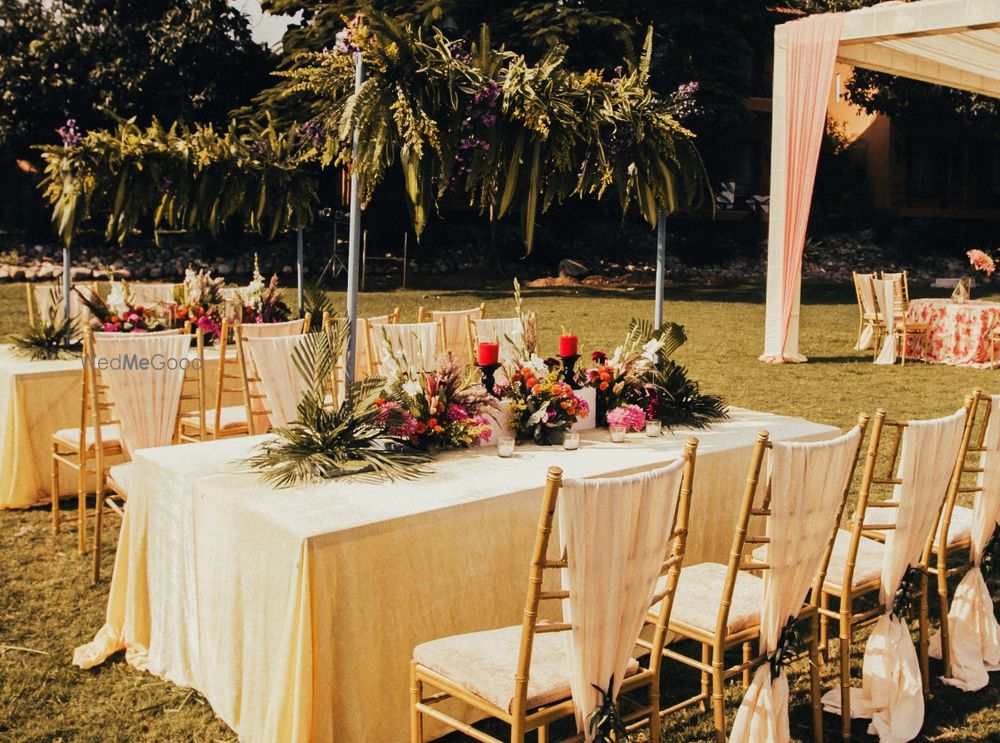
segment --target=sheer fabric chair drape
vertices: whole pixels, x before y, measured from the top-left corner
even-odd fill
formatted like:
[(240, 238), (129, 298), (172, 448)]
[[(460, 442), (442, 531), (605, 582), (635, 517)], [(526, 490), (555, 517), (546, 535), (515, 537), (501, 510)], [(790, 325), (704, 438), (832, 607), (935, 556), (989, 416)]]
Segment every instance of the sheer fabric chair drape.
[[(852, 474), (861, 435), (861, 429), (856, 427), (846, 434), (830, 441), (815, 443), (773, 443), (770, 459), (771, 514), (767, 522), (767, 542), (764, 563), (771, 567), (763, 572), (764, 587), (761, 603), (761, 653), (767, 657), (777, 651), (781, 633), (788, 621), (798, 616), (815, 581), (829, 540), (835, 528), (840, 505)], [(769, 663), (758, 668), (739, 708), (729, 740), (734, 743), (777, 743), (790, 740), (788, 712), (789, 690), (784, 669), (773, 679)]]
[[(1000, 517), (1000, 407), (1000, 395), (994, 395), (980, 459), (979, 485), (982, 489), (974, 504), (971, 538), (971, 558), (973, 566), (965, 575), (957, 587), (948, 614), (951, 649), (951, 678), (942, 678), (943, 682), (967, 691), (977, 691), (989, 684), (989, 671), (1000, 671), (1000, 625), (996, 620), (993, 600), (981, 570), (984, 551), (992, 537)], [(937, 634), (931, 638), (930, 655), (936, 658), (941, 658), (941, 636)]]
[[(901, 483), (894, 486), (892, 500), (899, 503), (895, 529), (888, 532), (881, 574), (880, 601), (887, 611), (877, 621), (867, 642), (863, 664), (863, 683), (861, 688), (851, 688), (851, 716), (871, 719), (868, 733), (878, 735), (882, 741), (910, 741), (920, 733), (924, 717), (924, 701), (918, 656), (906, 620), (891, 613), (895, 596), (909, 567), (919, 562), (943, 503), (961, 444), (967, 412), (963, 409), (950, 416), (938, 419), (909, 421), (902, 437), (902, 451), (897, 476)], [(823, 705), (827, 711), (839, 713), (841, 709), (839, 688), (824, 694)]]
[(878, 365), (891, 365), (895, 363), (898, 355), (898, 348), (897, 337), (895, 333), (894, 299), (895, 293), (894, 282), (890, 280), (876, 280), (872, 282), (874, 288), (879, 320), (884, 324), (885, 334), (882, 348), (874, 363)]
[(249, 352), (249, 356), (260, 379), (260, 387), (267, 400), (270, 425), (274, 427), (284, 426), (297, 419), (297, 407), (307, 387), (307, 382), (299, 372), (294, 360), (294, 351), (305, 335), (247, 337), (245, 341)]
[(120, 424), (120, 432), (124, 448), (130, 456), (140, 449), (166, 446), (172, 444), (186, 366), (180, 363), (182, 359), (189, 363), (190, 337), (177, 330), (160, 333), (94, 333), (95, 362), (105, 359), (119, 367), (103, 371)]
[(440, 326), (436, 323), (407, 323), (385, 324), (373, 329), (379, 348), (379, 374), (391, 376), (397, 371), (407, 371), (412, 375), (420, 372), (433, 370), (438, 354)]
[(626, 478), (583, 480), (565, 479), (558, 507), (559, 536), (570, 566), (562, 572), (563, 588), (571, 593), (563, 603), (564, 620), (573, 626), (568, 636), (571, 686), (578, 729), (582, 730), (587, 715), (601, 702), (600, 688), (616, 698), (631, 654), (653, 597), (656, 582), (667, 552), (684, 466), (683, 458), (666, 467)]

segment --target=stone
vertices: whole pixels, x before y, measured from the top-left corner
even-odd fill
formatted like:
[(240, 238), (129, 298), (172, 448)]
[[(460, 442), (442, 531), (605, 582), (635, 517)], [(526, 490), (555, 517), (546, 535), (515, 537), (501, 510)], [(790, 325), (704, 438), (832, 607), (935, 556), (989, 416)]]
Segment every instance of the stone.
[(149, 277), (153, 279), (160, 279), (163, 275), (163, 268), (155, 264), (149, 271)]
[(91, 279), (93, 276), (92, 270), (86, 267), (75, 266), (71, 268), (70, 274), (73, 281), (82, 281)]
[(216, 265), (215, 272), (220, 275), (224, 276), (228, 276), (234, 272), (234, 268), (232, 264), (227, 262), (221, 262)]
[(565, 276), (578, 279), (587, 276), (590, 272), (589, 268), (580, 261), (572, 259), (564, 259), (559, 262), (558, 269), (559, 274)]

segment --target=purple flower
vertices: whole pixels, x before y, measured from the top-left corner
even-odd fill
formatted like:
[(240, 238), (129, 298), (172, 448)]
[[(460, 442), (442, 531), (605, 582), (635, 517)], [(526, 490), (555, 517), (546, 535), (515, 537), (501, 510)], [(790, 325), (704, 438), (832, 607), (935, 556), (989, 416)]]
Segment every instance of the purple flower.
[(81, 140), (81, 134), (79, 129), (75, 120), (71, 118), (66, 121), (65, 125), (59, 128), (58, 132), (62, 140), (64, 147), (69, 147), (77, 145)]
[(457, 421), (469, 419), (470, 417), (468, 410), (459, 404), (453, 403), (449, 403), (447, 407), (447, 416), (450, 421)]

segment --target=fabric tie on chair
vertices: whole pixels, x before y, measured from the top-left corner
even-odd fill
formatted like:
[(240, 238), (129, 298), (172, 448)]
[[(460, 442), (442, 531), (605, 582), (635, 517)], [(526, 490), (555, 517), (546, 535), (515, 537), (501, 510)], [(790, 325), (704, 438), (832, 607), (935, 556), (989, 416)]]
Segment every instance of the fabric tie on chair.
[(294, 359), (294, 351), (302, 339), (302, 335), (270, 337), (249, 337), (245, 339), (255, 369), (260, 379), (260, 386), (271, 412), (269, 416), (271, 426), (277, 427), (284, 426), (297, 419), (297, 408), (307, 388), (307, 382), (299, 372)]
[[(943, 504), (963, 435), (966, 411), (962, 409), (952, 415), (941, 419), (909, 421), (904, 431), (898, 477), (902, 483), (894, 486), (892, 500), (899, 503), (895, 529), (888, 532), (881, 574), (880, 601), (887, 611), (877, 621), (867, 643), (864, 657), (862, 688), (851, 688), (851, 717), (870, 718), (869, 734), (878, 734), (882, 742), (901, 743), (911, 740), (919, 734), (924, 720), (924, 703), (918, 657), (906, 619), (892, 614), (894, 599), (908, 568), (918, 562)], [(835, 688), (823, 696), (823, 706), (828, 712), (841, 713), (840, 690)]]
[(874, 363), (878, 365), (891, 365), (895, 363), (898, 355), (898, 345), (895, 333), (894, 296), (894, 282), (890, 280), (875, 280), (873, 282), (880, 314), (886, 327), (886, 334), (881, 351)]
[[(861, 431), (856, 427), (846, 434), (830, 441), (818, 443), (774, 443), (770, 460), (771, 516), (768, 520), (765, 563), (771, 566), (764, 574), (764, 589), (761, 607), (761, 652), (769, 656), (778, 652), (783, 628), (798, 615), (818, 572), (830, 536), (833, 532), (841, 500), (851, 477)], [(769, 663), (758, 668), (738, 710), (729, 740), (733, 743), (779, 743), (790, 740), (788, 712), (788, 684), (784, 669), (774, 678)]]
[(616, 699), (633, 650), (654, 595), (655, 585), (668, 550), (678, 492), (683, 477), (684, 459), (680, 459), (668, 466), (621, 480), (565, 480), (558, 507), (558, 521), (562, 548), (568, 560), (568, 568), (562, 572), (562, 587), (571, 594), (563, 603), (564, 620), (573, 626), (567, 635), (571, 686), (578, 730), (583, 730), (588, 715), (603, 702), (601, 690), (611, 699)]
[[(971, 555), (973, 566), (962, 579), (955, 591), (948, 615), (951, 647), (951, 678), (942, 678), (943, 682), (966, 691), (978, 691), (989, 684), (989, 671), (1000, 671), (1000, 625), (996, 620), (993, 601), (981, 570), (985, 549), (994, 533), (1000, 513), (1000, 407), (1000, 394), (992, 397), (992, 414), (988, 423), (981, 456), (978, 483), (982, 489), (974, 505), (971, 541)], [(937, 632), (931, 639), (930, 653), (932, 657), (941, 658), (941, 635)]]
[[(192, 339), (178, 330), (161, 333), (94, 333), (95, 361), (120, 359), (120, 367), (103, 371), (120, 425), (121, 436), (124, 448), (130, 456), (140, 449), (168, 446), (172, 442), (184, 379), (184, 367), (179, 362), (168, 368), (167, 362), (186, 358)], [(162, 367), (156, 359), (164, 361)], [(132, 363), (133, 358), (139, 363)]]

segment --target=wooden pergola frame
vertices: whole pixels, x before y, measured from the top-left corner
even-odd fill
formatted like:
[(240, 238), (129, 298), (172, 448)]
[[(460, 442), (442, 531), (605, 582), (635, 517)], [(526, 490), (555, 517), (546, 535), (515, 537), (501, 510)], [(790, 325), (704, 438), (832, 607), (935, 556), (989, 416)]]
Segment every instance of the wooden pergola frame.
[[(842, 24), (836, 60), (843, 63), (992, 97), (1000, 98), (1000, 0), (919, 0), (915, 2), (884, 2), (878, 5), (842, 13)], [(763, 360), (798, 362), (807, 360), (798, 350), (801, 283), (801, 259), (797, 272), (786, 277), (786, 252), (798, 250), (801, 257), (802, 245), (785, 245), (788, 195), (785, 175), (789, 169), (787, 142), (789, 114), (787, 103), (789, 42), (788, 23), (775, 28), (771, 169), (765, 338)], [(791, 321), (783, 328), (783, 310), (791, 299)]]

